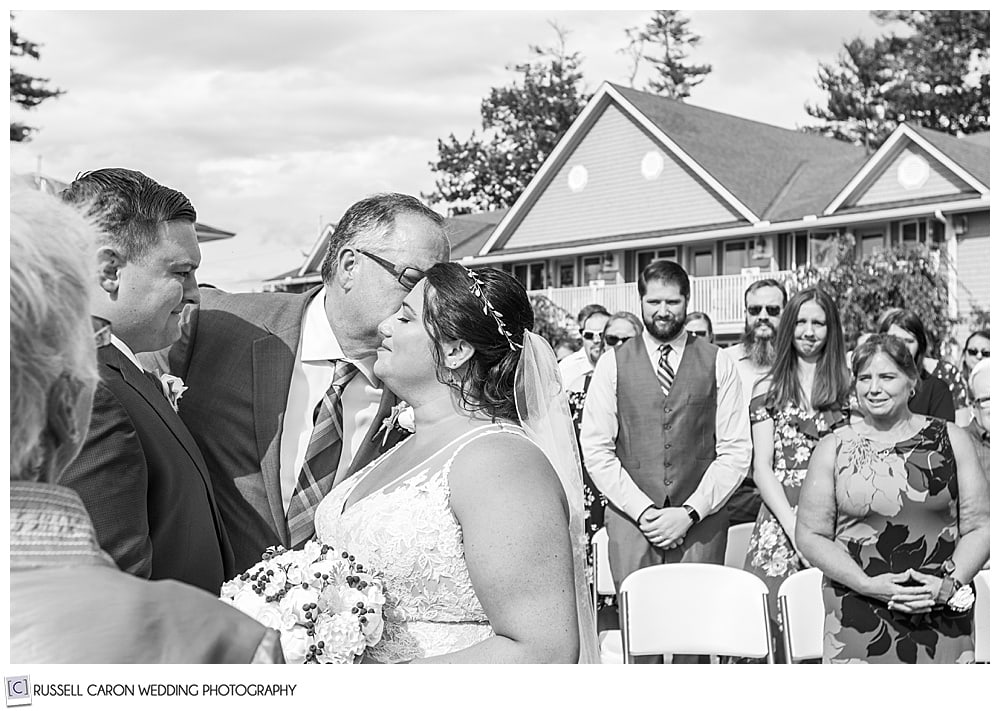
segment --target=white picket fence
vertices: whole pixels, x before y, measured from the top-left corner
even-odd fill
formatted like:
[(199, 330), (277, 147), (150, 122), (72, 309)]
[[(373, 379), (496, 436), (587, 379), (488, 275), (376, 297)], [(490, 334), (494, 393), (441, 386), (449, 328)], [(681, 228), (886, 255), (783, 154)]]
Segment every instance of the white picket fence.
[[(716, 333), (737, 333), (742, 331), (744, 322), (743, 296), (747, 287), (756, 280), (768, 278), (784, 281), (793, 274), (789, 270), (766, 273), (704, 277), (691, 277), (691, 299), (687, 310), (705, 312), (712, 318)], [(640, 315), (640, 306), (637, 283), (629, 283), (567, 288), (552, 288), (528, 292), (533, 295), (545, 296), (574, 317), (584, 305), (594, 303), (601, 304), (611, 312), (624, 310)]]

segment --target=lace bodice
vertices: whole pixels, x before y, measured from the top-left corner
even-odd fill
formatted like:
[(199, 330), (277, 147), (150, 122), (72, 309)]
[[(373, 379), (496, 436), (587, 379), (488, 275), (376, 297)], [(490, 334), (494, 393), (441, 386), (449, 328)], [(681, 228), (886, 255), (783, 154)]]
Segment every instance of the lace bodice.
[(374, 571), (382, 573), (386, 587), (385, 628), (381, 642), (369, 652), (374, 661), (397, 662), (455, 651), (472, 645), (494, 634), (475, 592), (465, 562), (462, 529), (450, 506), (449, 475), (453, 461), (462, 448), (480, 437), (500, 432), (524, 434), (518, 427), (497, 424), (481, 427), (464, 434), (387, 485), (344, 508), (355, 487), (388, 456), (405, 456), (405, 449), (394, 448), (333, 489), (317, 508), (315, 526), (319, 541), (347, 550)]

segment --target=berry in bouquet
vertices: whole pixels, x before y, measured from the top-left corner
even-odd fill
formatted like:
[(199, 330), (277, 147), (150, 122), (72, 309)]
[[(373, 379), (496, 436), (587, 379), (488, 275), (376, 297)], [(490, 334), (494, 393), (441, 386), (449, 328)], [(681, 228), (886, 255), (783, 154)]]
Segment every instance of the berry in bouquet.
[(357, 663), (367, 648), (376, 645), (381, 638), (383, 629), (384, 586), (380, 577), (370, 571), (347, 552), (310, 540), (302, 550), (286, 550), (280, 546), (270, 547), (264, 552), (262, 561), (222, 586), (221, 599), (263, 624), (280, 632), (282, 648), (287, 663)]

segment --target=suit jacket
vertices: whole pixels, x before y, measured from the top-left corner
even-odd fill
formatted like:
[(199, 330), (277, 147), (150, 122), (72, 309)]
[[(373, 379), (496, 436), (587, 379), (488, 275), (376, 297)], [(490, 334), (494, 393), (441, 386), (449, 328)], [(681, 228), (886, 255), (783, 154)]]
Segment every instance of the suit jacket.
[[(233, 546), (237, 573), (260, 561), (264, 548), (274, 545), (290, 546), (280, 487), (280, 444), (283, 420), (305, 309), (318, 288), (303, 294), (228, 294), (215, 289), (203, 289), (200, 307), (188, 307), (182, 318), (182, 336), (170, 349), (142, 356), (159, 367), (183, 378), (188, 388), (180, 402), (180, 413), (204, 454), (212, 475), (219, 506)], [(392, 432), (386, 442), (375, 434), (397, 398), (384, 389), (380, 407), (362, 447), (355, 454), (347, 474), (354, 473), (399, 440), (399, 432)]]
[(216, 502), (207, 465), (186, 427), (156, 384), (112, 344), (98, 348), (100, 383), (95, 393), (90, 428), (79, 456), (65, 471), (59, 483), (76, 491), (91, 514), (101, 547), (109, 553), (121, 569), (145, 578), (181, 580), (217, 595), (233, 565), (233, 555)]

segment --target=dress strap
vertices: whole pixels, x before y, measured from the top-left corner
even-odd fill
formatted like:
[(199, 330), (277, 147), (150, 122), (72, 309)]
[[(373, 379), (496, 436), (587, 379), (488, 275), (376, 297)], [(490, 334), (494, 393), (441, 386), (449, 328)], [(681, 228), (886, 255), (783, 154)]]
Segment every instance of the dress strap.
[(497, 434), (505, 433), (518, 435), (524, 439), (531, 441), (528, 436), (520, 426), (499, 423), (495, 423), (475, 429), (466, 434), (467, 439), (458, 446), (445, 463), (442, 469), (443, 474), (447, 477), (450, 475), (450, 470), (454, 460), (462, 450), (469, 444), (482, 437)]

